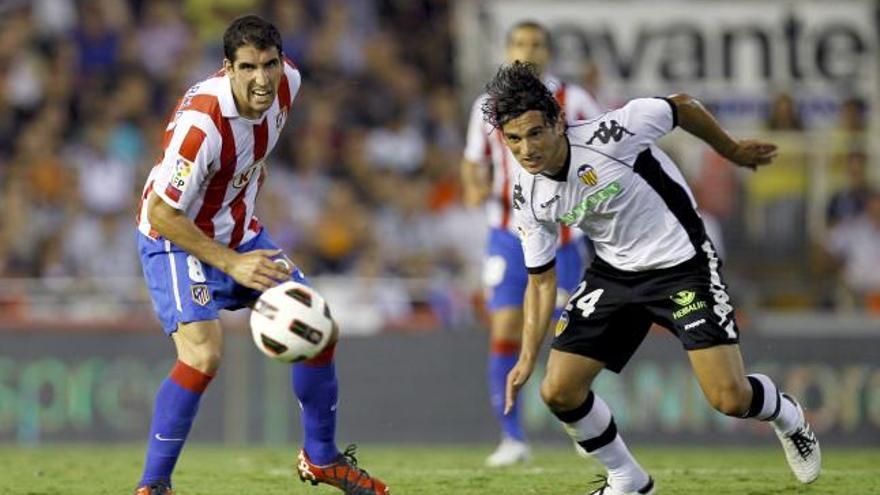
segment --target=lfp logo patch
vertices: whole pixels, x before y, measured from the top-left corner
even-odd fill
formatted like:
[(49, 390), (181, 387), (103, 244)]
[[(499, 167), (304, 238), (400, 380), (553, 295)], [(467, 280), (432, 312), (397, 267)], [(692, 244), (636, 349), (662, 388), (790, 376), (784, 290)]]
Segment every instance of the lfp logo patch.
[(179, 201), (182, 194), (186, 187), (188, 180), (192, 173), (193, 163), (183, 158), (178, 158), (176, 162), (172, 177), (165, 191), (167, 196), (174, 201)]

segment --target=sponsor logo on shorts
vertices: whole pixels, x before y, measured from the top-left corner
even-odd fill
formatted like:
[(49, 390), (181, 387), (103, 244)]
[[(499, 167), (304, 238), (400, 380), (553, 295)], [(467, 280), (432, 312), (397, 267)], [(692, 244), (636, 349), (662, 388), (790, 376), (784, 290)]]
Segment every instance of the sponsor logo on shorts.
[(191, 292), (192, 300), (197, 304), (204, 306), (211, 300), (210, 292), (207, 285), (203, 284), (195, 284), (191, 286)]
[(696, 301), (673, 312), (672, 314), (674, 320), (678, 320), (694, 312), (707, 308), (708, 304), (704, 301)]
[(687, 306), (692, 303), (696, 295), (694, 291), (684, 290), (679, 292), (675, 295), (670, 298), (680, 306)]
[(701, 318), (701, 319), (685, 325), (684, 328), (685, 331), (690, 330), (706, 323), (705, 319)]

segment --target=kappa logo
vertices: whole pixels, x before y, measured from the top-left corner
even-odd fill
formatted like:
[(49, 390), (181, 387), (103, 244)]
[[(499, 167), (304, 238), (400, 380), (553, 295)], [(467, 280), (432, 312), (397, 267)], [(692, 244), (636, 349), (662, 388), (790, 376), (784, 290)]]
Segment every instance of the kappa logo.
[(598, 175), (595, 169), (591, 166), (587, 164), (584, 164), (577, 168), (577, 173), (578, 177), (585, 185), (590, 186), (594, 186), (598, 184)]
[(522, 186), (519, 184), (515, 184), (513, 192), (513, 207), (516, 209), (521, 209), (521, 207), (525, 202), (525, 198), (522, 191)]
[(671, 298), (674, 302), (680, 306), (686, 306), (692, 303), (696, 296), (695, 291), (684, 290), (679, 292)]
[(634, 136), (634, 133), (633, 133), (622, 126), (615, 120), (611, 120), (611, 125), (609, 128), (607, 123), (604, 121), (600, 123), (598, 128), (590, 139), (586, 144), (589, 145), (593, 144), (594, 140), (599, 139), (603, 145), (606, 144), (610, 141), (618, 142), (623, 139), (627, 135)]
[(211, 297), (210, 292), (206, 284), (193, 284), (191, 287), (191, 296), (193, 301), (197, 304), (202, 306), (206, 306), (209, 301), (210, 303)]
[(560, 195), (556, 194), (554, 197), (549, 200), (545, 202), (540, 204), (541, 209), (542, 208), (546, 208), (560, 199)]

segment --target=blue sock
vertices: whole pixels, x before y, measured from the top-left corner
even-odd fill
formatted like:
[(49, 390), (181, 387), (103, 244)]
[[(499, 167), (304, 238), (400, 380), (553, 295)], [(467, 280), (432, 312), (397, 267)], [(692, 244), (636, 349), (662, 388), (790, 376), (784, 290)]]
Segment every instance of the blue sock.
[(159, 481), (167, 481), (170, 485), (171, 475), (189, 432), (198, 409), (200, 398), (213, 377), (191, 367), (179, 360), (172, 369), (170, 375), (162, 383), (156, 396), (143, 474), (138, 487)]
[(332, 360), (334, 346), (331, 346), (315, 358), (309, 361), (293, 364), (292, 369), (292, 383), (294, 392), (301, 406), (301, 418), (304, 435), (304, 449), (310, 461), (318, 465), (326, 465), (335, 461), (340, 455), (335, 443), (336, 411), (338, 392), (338, 384), (335, 371), (335, 365)]
[(525, 441), (525, 437), (520, 420), (520, 401), (517, 401), (509, 414), (504, 416), (504, 408), (505, 392), (507, 375), (517, 362), (519, 346), (519, 342), (496, 340), (491, 343), (488, 368), (488, 382), (492, 407), (501, 426), (504, 436), (519, 441)]

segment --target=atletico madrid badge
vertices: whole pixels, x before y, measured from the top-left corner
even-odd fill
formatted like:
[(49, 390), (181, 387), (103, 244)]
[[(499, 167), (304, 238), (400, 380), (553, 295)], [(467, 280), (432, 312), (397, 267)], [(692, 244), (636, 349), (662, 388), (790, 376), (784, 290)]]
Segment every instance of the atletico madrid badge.
[(207, 285), (203, 284), (193, 284), (191, 287), (192, 300), (197, 304), (204, 306), (211, 300), (210, 292)]

